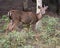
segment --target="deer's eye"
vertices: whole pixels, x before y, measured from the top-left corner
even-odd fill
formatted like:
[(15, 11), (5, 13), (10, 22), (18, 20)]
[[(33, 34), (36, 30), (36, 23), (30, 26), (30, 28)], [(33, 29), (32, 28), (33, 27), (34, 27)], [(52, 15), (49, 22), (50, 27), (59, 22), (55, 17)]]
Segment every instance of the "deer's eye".
[(39, 9), (42, 9), (40, 8), (42, 7), (38, 6)]

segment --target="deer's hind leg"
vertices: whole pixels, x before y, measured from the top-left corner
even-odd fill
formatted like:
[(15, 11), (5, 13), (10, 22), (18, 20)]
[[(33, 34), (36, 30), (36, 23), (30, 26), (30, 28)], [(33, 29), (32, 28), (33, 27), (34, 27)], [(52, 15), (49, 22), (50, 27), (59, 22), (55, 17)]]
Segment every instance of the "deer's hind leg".
[(12, 30), (14, 26), (14, 24), (13, 26), (11, 21), (7, 26), (6, 30), (5, 28), (6, 33), (12, 31)]
[(23, 28), (23, 24), (24, 23), (20, 22), (16, 25), (16, 30), (20, 32)]

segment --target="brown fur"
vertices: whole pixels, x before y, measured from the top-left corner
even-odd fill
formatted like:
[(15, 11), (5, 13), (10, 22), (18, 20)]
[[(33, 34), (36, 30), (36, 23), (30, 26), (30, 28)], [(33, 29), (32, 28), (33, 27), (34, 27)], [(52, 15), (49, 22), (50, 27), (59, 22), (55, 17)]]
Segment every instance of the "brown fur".
[[(36, 23), (38, 20), (35, 13), (31, 12), (27, 12), (16, 10), (15, 10), (8, 11), (11, 13), (11, 17), (10, 15), (12, 22), (10, 22), (8, 26), (8, 30), (12, 30), (14, 29), (11, 27), (11, 29), (9, 29), (10, 27), (11, 25), (12, 27), (15, 23), (15, 26), (18, 26), (19, 24), (28, 24), (28, 25), (32, 24), (36, 24)], [(10, 24), (13, 23), (13, 25)], [(21, 22), (22, 23), (20, 23), (20, 22)], [(22, 25), (20, 25), (20, 26), (21, 26)]]
[[(41, 19), (41, 18), (43, 14), (43, 12), (41, 12), (41, 11), (45, 11), (47, 9), (45, 8), (41, 8), (39, 9), (44, 9), (40, 11), (37, 15), (36, 13), (30, 11), (29, 13), (29, 11), (27, 12), (16, 10), (11, 10), (8, 12), (8, 16), (11, 18), (12, 22), (9, 22), (14, 24), (11, 26), (16, 26), (20, 25), (20, 29), (23, 24), (33, 25), (34, 28), (34, 26), (39, 19)], [(9, 26), (9, 25), (8, 24), (8, 26)], [(11, 28), (11, 30), (12, 30), (12, 29)]]

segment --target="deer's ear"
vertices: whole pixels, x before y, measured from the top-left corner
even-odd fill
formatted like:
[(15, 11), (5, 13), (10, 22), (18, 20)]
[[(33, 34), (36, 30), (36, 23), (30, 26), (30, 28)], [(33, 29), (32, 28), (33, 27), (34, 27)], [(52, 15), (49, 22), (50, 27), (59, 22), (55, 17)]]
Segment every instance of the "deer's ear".
[(42, 7), (38, 6), (39, 9), (42, 9), (40, 8)]
[(44, 10), (47, 10), (48, 6), (44, 6)]

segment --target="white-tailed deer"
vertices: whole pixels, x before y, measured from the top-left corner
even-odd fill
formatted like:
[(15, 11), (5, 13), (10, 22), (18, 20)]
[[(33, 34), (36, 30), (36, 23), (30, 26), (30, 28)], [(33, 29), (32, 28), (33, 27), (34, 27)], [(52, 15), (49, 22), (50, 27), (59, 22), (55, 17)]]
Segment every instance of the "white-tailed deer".
[[(48, 7), (49, 6), (39, 7), (41, 6), (37, 7), (40, 9), (40, 12), (37, 14), (33, 12), (29, 11), (26, 12), (17, 10), (10, 10), (8, 13), (9, 18), (13, 21), (10, 23), (13, 23), (12, 26), (16, 26), (14, 25), (18, 26), (18, 23), (20, 25), (19, 28), (24, 24), (28, 25), (32, 25), (33, 29), (34, 29), (36, 22), (37, 22), (41, 19), (43, 14), (45, 14), (45, 12)], [(12, 27), (11, 31), (13, 29)], [(9, 28), (9, 25), (8, 26)], [(8, 30), (9, 30), (9, 29), (8, 28)]]

